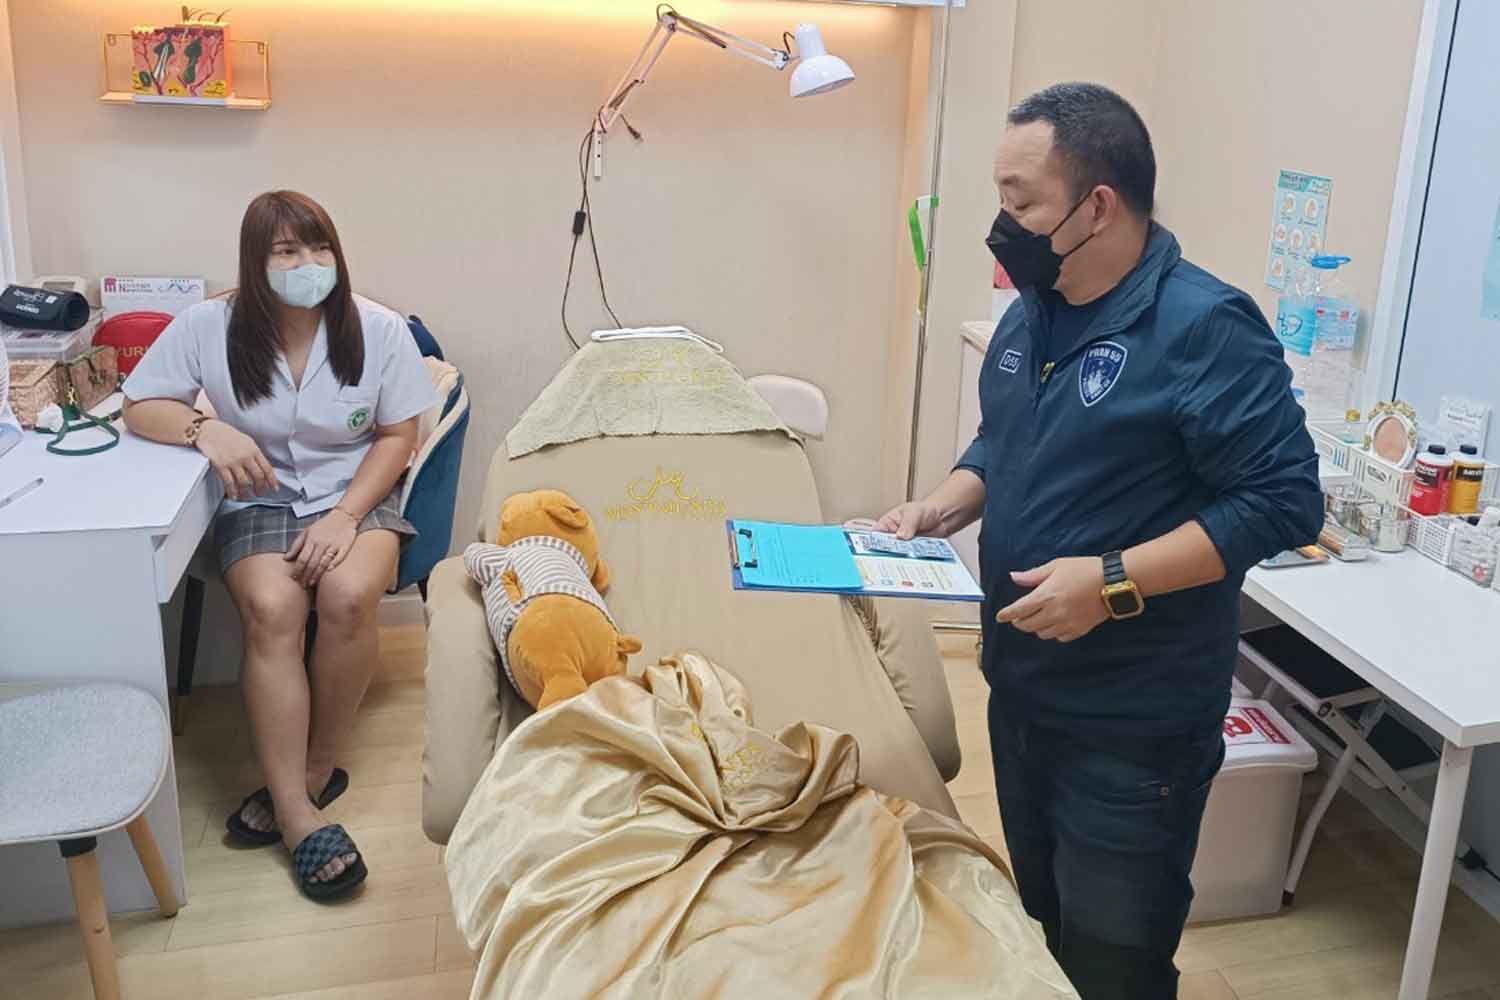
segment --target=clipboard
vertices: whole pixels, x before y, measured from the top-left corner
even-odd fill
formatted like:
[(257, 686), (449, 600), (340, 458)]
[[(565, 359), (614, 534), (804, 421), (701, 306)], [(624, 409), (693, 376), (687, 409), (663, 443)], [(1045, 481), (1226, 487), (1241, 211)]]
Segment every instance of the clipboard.
[(864, 588), (864, 579), (852, 557), (843, 530), (837, 527), (783, 524), (768, 522), (730, 520), (728, 524), (731, 562), (738, 586), (743, 589), (807, 592), (859, 593)]

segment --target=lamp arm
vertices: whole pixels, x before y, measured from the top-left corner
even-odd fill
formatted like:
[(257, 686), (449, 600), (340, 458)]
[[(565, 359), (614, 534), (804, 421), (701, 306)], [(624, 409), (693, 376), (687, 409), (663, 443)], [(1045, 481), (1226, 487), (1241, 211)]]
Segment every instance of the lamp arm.
[(793, 58), (788, 50), (776, 49), (667, 10), (659, 15), (655, 27), (635, 60), (600, 109), (597, 116), (596, 132), (600, 137), (609, 130), (621, 115), (624, 106), (636, 88), (643, 85), (674, 35), (680, 32), (715, 46), (726, 52), (783, 71)]
[(769, 66), (779, 71), (785, 69), (792, 59), (791, 53), (784, 49), (777, 49), (678, 14), (670, 13), (662, 16), (675, 19), (687, 33), (738, 56)]
[(623, 107), (636, 88), (644, 84), (647, 76), (660, 58), (677, 29), (665, 16), (658, 20), (646, 42), (638, 55), (597, 113), (595, 131), (600, 136), (607, 132), (621, 114)]

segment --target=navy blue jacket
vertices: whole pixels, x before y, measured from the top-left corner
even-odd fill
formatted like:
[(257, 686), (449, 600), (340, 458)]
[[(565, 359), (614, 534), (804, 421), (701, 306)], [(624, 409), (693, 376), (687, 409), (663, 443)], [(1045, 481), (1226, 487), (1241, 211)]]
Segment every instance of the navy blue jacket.
[[(958, 464), (983, 478), (987, 493), (980, 540), (986, 631), (984, 668), (1000, 716), (1067, 730), (1079, 737), (1152, 748), (1219, 723), (1227, 706), (1237, 647), (1240, 590), (1245, 572), (1263, 557), (1314, 541), (1323, 519), (1318, 463), (1280, 346), (1252, 299), (1185, 260), (1172, 233), (1153, 223), (1141, 262), (1102, 301), (1090, 325), (1068, 343), (1051, 343), (1048, 314), (1035, 291), (1026, 291), (998, 323), (980, 377), (982, 429)], [(1060, 557), (1095, 556), (1147, 542), (1195, 519), (1202, 525), (1229, 571), (1219, 583), (1148, 600), (1143, 617), (1104, 624), (1072, 645), (1044, 641), (993, 621), (995, 612), (1025, 594), (1008, 576)]]

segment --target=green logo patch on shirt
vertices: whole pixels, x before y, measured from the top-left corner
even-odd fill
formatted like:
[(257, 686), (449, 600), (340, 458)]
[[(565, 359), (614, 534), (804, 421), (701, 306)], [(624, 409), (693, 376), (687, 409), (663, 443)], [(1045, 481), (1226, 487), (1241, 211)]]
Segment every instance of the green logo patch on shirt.
[(371, 413), (370, 408), (366, 406), (361, 406), (352, 412), (348, 419), (348, 426), (350, 430), (357, 431), (361, 429), (368, 423)]

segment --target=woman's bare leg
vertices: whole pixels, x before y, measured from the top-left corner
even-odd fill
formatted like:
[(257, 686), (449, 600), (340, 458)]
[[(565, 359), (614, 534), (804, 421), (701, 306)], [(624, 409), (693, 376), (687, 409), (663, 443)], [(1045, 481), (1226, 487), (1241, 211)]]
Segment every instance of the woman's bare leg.
[(394, 572), (400, 543), (395, 532), (377, 529), (360, 533), (345, 560), (322, 578), (316, 589), (318, 628), (311, 664), (311, 724), (307, 751), (309, 780), (327, 780), (346, 741), (378, 660), (378, 632), (376, 622), (379, 603)]
[[(259, 553), (233, 563), (224, 576), (238, 609), (244, 635), (244, 652), (241, 675), (242, 691), (252, 730), (254, 750), (266, 778), (277, 815), (307, 797), (307, 744), (310, 711), (309, 689), (303, 661), (303, 633), (310, 604), (310, 594), (290, 576), (289, 565), (279, 553)], [(270, 830), (276, 827), (275, 817), (252, 802), (241, 816), (253, 829)]]

